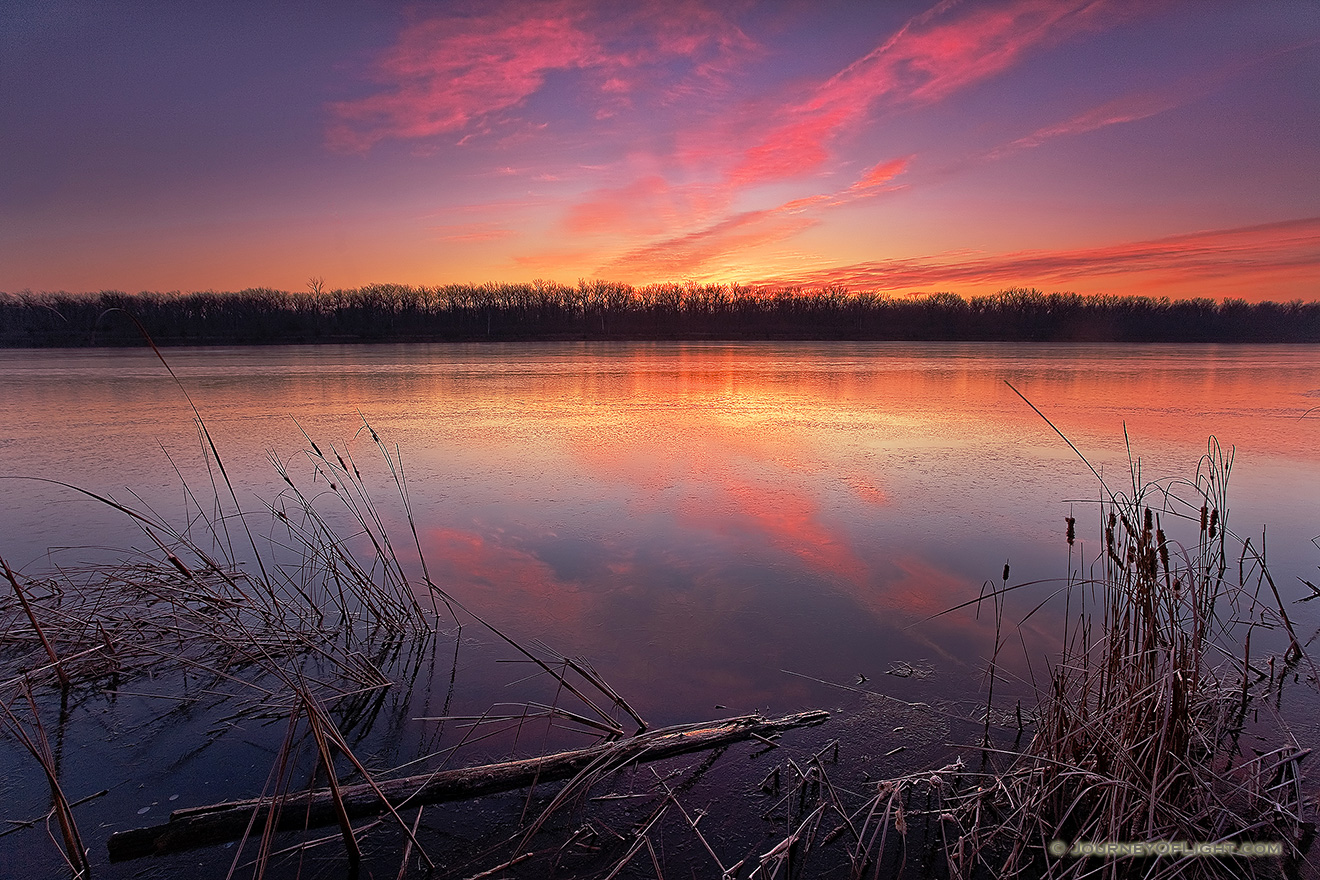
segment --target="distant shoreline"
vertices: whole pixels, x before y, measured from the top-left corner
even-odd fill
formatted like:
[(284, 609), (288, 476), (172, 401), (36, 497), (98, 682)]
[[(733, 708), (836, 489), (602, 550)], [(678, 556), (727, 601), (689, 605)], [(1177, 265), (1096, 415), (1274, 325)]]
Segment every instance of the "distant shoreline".
[(337, 344), (371, 342), (728, 341), (906, 341), (1234, 343), (1320, 343), (1320, 303), (1187, 300), (1052, 293), (1016, 288), (969, 300), (950, 293), (902, 299), (841, 289), (759, 288), (719, 285), (626, 285), (587, 281), (575, 287), (538, 282), (530, 284), (450, 285), (436, 288), (381, 284), (347, 290), (291, 292), (269, 289), (197, 293), (0, 294), (0, 348), (144, 346), (148, 336), (160, 346), (201, 345)]

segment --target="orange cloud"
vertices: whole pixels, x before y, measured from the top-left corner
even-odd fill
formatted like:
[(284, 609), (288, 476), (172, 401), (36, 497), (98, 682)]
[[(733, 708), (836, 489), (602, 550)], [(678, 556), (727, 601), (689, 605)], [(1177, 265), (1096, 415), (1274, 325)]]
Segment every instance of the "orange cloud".
[(1191, 233), (1150, 240), (1066, 251), (1014, 253), (976, 259), (921, 257), (868, 262), (775, 279), (781, 283), (813, 285), (840, 284), (867, 290), (937, 289), (955, 283), (989, 283), (1001, 286), (1070, 283), (1081, 277), (1137, 275), (1151, 282), (1232, 276), (1236, 278), (1302, 272), (1313, 274), (1320, 269), (1320, 216), (1249, 227)]
[(428, 227), (436, 236), (440, 240), (444, 241), (468, 243), (499, 240), (511, 237), (515, 234), (513, 230), (491, 223), (476, 223), (472, 224), (453, 224)]
[(673, 192), (663, 177), (656, 175), (646, 175), (625, 186), (597, 190), (584, 201), (570, 208), (564, 223), (567, 232), (577, 235), (601, 233), (616, 234), (624, 233), (657, 234), (669, 227), (675, 217)]
[(859, 191), (871, 190), (881, 187), (905, 171), (910, 158), (902, 158), (876, 164), (864, 174), (862, 178), (850, 187), (851, 191)]
[(817, 223), (804, 213), (810, 208), (836, 206), (897, 188), (888, 184), (907, 169), (911, 157), (881, 161), (845, 190), (788, 202), (777, 207), (719, 216), (742, 189), (806, 174), (827, 163), (833, 138), (868, 121), (875, 107), (897, 108), (932, 103), (1013, 66), (1033, 48), (1051, 45), (1086, 31), (1108, 26), (1139, 10), (1129, 0), (1010, 0), (1004, 3), (967, 5), (945, 2), (914, 18), (880, 46), (813, 89), (807, 97), (780, 111), (768, 127), (750, 134), (752, 145), (731, 157), (724, 147), (686, 150), (681, 159), (698, 167), (729, 164), (722, 183), (705, 189), (705, 199), (665, 218), (661, 198), (672, 199), (675, 193), (657, 176), (648, 176), (618, 189), (603, 191), (571, 210), (565, 223), (572, 232), (607, 230), (614, 224), (627, 231), (648, 235), (683, 229), (610, 258), (597, 271), (600, 275), (641, 279), (726, 276), (749, 270), (746, 251), (785, 240)]
[(689, 277), (726, 267), (711, 265), (731, 255), (766, 244), (784, 240), (818, 222), (800, 213), (805, 204), (799, 201), (774, 209), (735, 214), (704, 229), (651, 243), (633, 250), (613, 260), (599, 270), (599, 275), (616, 277), (663, 278)]
[[(842, 205), (854, 200), (897, 189), (886, 184), (906, 169), (908, 157), (877, 164), (848, 189), (840, 193), (816, 195), (790, 200), (772, 208), (733, 214), (697, 230), (649, 242), (612, 259), (596, 273), (608, 277), (662, 278), (715, 276), (731, 272), (746, 274), (756, 269), (739, 259), (758, 247), (781, 242), (819, 223), (814, 214), (820, 209)], [(646, 178), (629, 187), (601, 192), (596, 199), (575, 206), (567, 221), (572, 232), (644, 231), (644, 224), (654, 223), (657, 230), (663, 226), (657, 216), (671, 206), (655, 204), (662, 197), (670, 203), (681, 200), (688, 205), (687, 216), (703, 217), (715, 212), (714, 200), (720, 198), (718, 192), (697, 198), (692, 188), (679, 194), (667, 188), (660, 178)], [(670, 216), (684, 216), (671, 210)]]

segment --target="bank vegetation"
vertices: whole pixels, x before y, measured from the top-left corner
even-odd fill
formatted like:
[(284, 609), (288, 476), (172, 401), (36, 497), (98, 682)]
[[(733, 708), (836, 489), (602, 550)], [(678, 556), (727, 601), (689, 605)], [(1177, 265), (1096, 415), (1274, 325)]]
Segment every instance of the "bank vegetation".
[(815, 289), (689, 284), (633, 285), (593, 281), (571, 286), (548, 282), (428, 286), (381, 284), (327, 291), (320, 279), (312, 279), (305, 292), (252, 288), (234, 292), (0, 293), (0, 347), (136, 346), (145, 344), (141, 329), (119, 313), (131, 314), (159, 345), (178, 345), (404, 341), (634, 340), (814, 340), (1140, 342), (1320, 342), (1320, 301), (1263, 302), (1050, 293), (1019, 287), (969, 299), (950, 293), (900, 298), (833, 287)]

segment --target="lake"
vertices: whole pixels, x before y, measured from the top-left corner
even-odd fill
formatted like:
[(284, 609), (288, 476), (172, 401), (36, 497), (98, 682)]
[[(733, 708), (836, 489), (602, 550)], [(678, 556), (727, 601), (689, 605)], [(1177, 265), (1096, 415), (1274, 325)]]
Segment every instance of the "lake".
[[(1005, 619), (1020, 621), (1074, 571), (1086, 575), (1100, 543), (1099, 481), (1066, 442), (1012, 388), (1030, 400), (1118, 491), (1131, 490), (1129, 455), (1140, 460), (1144, 481), (1193, 479), (1211, 436), (1236, 455), (1229, 485), (1230, 529), (1267, 549), (1275, 580), (1288, 602), (1311, 593), (1320, 552), (1320, 357), (1308, 346), (930, 344), (780, 342), (321, 346), (165, 350), (178, 385), (150, 350), (0, 350), (0, 554), (22, 575), (115, 558), (150, 544), (125, 516), (64, 487), (27, 478), (57, 479), (181, 523), (198, 513), (183, 480), (205, 501), (213, 490), (185, 389), (205, 422), (244, 510), (259, 512), (285, 489), (268, 457), (272, 455), (302, 484), (317, 485), (305, 437), (352, 458), (401, 548), (412, 548), (401, 503), (363, 419), (401, 460), (421, 549), (432, 581), (515, 638), (588, 660), (652, 725), (849, 704), (859, 687), (908, 700), (984, 700), (984, 668), (995, 630), (971, 608), (940, 615), (993, 585), (1043, 582), (1012, 594)], [(1002, 686), (1010, 697), (1029, 696), (1028, 671), (1057, 649), (1060, 617), (1055, 602), (1017, 629), (1003, 666), (1022, 679)], [(459, 670), (460, 702), (473, 714), (500, 700), (511, 672), (473, 661)], [(1320, 608), (1288, 605), (1303, 641), (1317, 632)], [(266, 769), (236, 773), (227, 793), (259, 788)], [(1312, 712), (1284, 706), (1314, 741)], [(207, 773), (203, 757), (158, 775)], [(445, 692), (450, 669), (439, 680), (415, 682), (415, 691)], [(1063, 538), (1069, 515), (1078, 521), (1075, 548)], [(271, 533), (269, 514), (251, 515), (254, 530)], [(160, 754), (136, 745), (135, 760), (161, 760)]]

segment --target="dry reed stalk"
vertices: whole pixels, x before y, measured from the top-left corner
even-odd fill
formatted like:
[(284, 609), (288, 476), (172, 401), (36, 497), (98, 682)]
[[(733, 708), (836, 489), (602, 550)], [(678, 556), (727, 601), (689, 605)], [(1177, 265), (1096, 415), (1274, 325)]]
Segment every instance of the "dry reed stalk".
[[(293, 771), (292, 757), (299, 716), (303, 707), (296, 704), (291, 711), (285, 736), (267, 779), (266, 788), (272, 790), (271, 806), (267, 809), (254, 870), (254, 880), (263, 877), (272, 852), (274, 831), (277, 826), (279, 811)], [(244, 847), (261, 815), (261, 811), (253, 810), (248, 818), (238, 843), (226, 880), (231, 880), (238, 868)]]
[(52, 810), (59, 825), (64, 844), (63, 858), (75, 877), (85, 878), (90, 876), (90, 866), (72, 810), (72, 806), (65, 795), (58, 779), (58, 767), (50, 746), (30, 684), (24, 679), (22, 691), (32, 714), (33, 732), (29, 733), (7, 703), (0, 701), (0, 709), (4, 714), (5, 725), (37, 762), (46, 776), (52, 798)]
[(820, 825), (821, 819), (827, 807), (823, 803), (818, 805), (806, 816), (800, 822), (789, 835), (780, 841), (772, 848), (760, 856), (757, 866), (748, 876), (750, 880), (757, 878), (772, 880), (777, 877), (781, 868), (785, 869), (791, 878), (794, 870), (794, 857), (810, 849)]
[(689, 814), (668, 784), (652, 767), (651, 772), (657, 783), (665, 792), (666, 798), (661, 805), (662, 812), (665, 804), (671, 804), (676, 807), (688, 827), (717, 866), (722, 877), (728, 877), (730, 869), (726, 868), (705, 836), (697, 826), (701, 816), (694, 820)]
[(321, 766), (325, 769), (335, 813), (344, 841), (350, 864), (355, 865), (361, 862), (361, 852), (342, 798), (332, 755), (330, 752), (326, 737), (320, 726), (319, 713), (312, 706), (309, 698), (304, 697), (304, 707), (307, 712), (310, 727), (320, 756)]
[[(1218, 652), (1233, 656), (1234, 622), (1217, 611), (1223, 605), (1250, 621), (1270, 612), (1250, 591), (1241, 568), (1237, 583), (1227, 579), (1226, 485), (1232, 461), (1213, 441), (1191, 486), (1202, 503), (1182, 506), (1171, 490), (1142, 484), (1135, 465), (1131, 495), (1108, 492), (1102, 508), (1104, 554), (1099, 578), (1074, 585), (1085, 599), (1099, 600), (1069, 619), (1063, 660), (1054, 667), (1049, 689), (1042, 695), (1041, 723), (1026, 751), (993, 789), (978, 799), (979, 814), (970, 836), (983, 847), (1004, 840), (1213, 840), (1270, 827), (1289, 839), (1288, 821), (1262, 820), (1270, 811), (1268, 799), (1253, 796), (1244, 778), (1254, 774), (1250, 766), (1233, 763), (1230, 720), (1245, 713), (1250, 700), (1250, 638), (1255, 622), (1245, 627), (1241, 685), (1235, 689), (1211, 659)], [(1171, 552), (1163, 517), (1181, 520), (1200, 507), (1198, 539), (1180, 553)], [(1040, 856), (1019, 844), (1011, 847), (995, 869), (1006, 874), (1041, 868)], [(1244, 864), (1201, 858), (1183, 867), (1209, 875), (1238, 873)], [(1084, 860), (1043, 862), (1048, 876), (1080, 876), (1095, 869)], [(1159, 509), (1148, 499), (1163, 495)]]
[(19, 599), (23, 609), (32, 625), (34, 631), (40, 640), (50, 660), (62, 687), (68, 688), (70, 681), (54, 649), (38, 621), (25, 594), (16, 577), (4, 559), (0, 557), (0, 562), (6, 578), (10, 583)]
[(424, 808), (419, 805), (416, 818), (404, 846), (397, 880), (404, 880), (414, 844), (421, 821)]
[[(609, 874), (605, 876), (604, 880), (614, 880), (627, 866), (635, 856), (644, 846), (650, 847), (649, 833), (665, 814), (670, 806), (670, 800), (665, 800), (656, 808), (648, 818), (635, 829), (632, 835), (633, 839), (629, 848), (613, 867)], [(655, 858), (653, 850), (651, 857)], [(657, 864), (657, 877), (659, 875)]]

